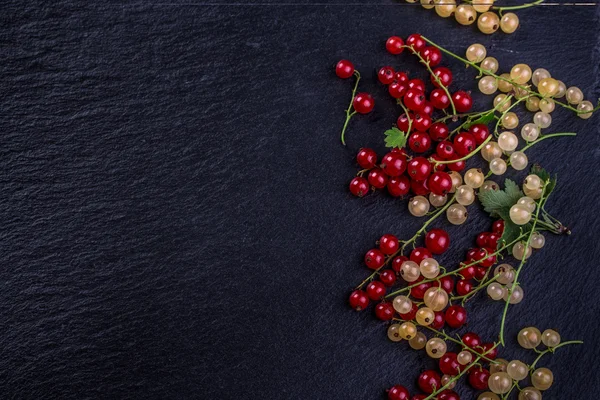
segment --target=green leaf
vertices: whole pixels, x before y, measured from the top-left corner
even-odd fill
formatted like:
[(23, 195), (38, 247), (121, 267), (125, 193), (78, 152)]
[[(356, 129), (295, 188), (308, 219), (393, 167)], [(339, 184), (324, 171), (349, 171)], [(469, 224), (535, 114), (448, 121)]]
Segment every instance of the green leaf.
[(509, 219), (509, 214), (510, 207), (516, 203), (520, 198), (524, 196), (516, 183), (513, 180), (505, 179), (505, 189), (496, 191), (490, 190), (479, 194), (479, 199), (483, 206), (485, 211), (491, 215), (500, 217), (505, 220)]
[(407, 139), (407, 135), (396, 127), (387, 130), (383, 133), (386, 135), (385, 140), (386, 147), (399, 148), (403, 148), (406, 144)]
[(504, 245), (512, 242), (515, 240), (523, 233), (529, 232), (533, 226), (529, 223), (523, 226), (519, 226), (514, 223), (508, 218), (504, 220), (504, 230), (500, 240), (499, 239), (498, 246), (501, 247)]
[(476, 124), (483, 124), (487, 125), (495, 119), (494, 111), (493, 110), (483, 115), (469, 124), (465, 126), (465, 130)]
[(538, 164), (534, 164), (529, 172), (538, 176), (542, 181), (546, 183), (545, 192), (547, 197), (556, 187), (557, 181), (556, 177), (551, 177), (549, 173)]

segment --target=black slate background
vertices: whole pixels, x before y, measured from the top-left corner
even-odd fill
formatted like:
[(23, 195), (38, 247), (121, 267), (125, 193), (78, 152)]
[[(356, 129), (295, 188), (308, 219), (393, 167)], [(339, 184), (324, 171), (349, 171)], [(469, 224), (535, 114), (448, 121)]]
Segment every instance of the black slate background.
[[(352, 159), (359, 146), (372, 146), (383, 152), (381, 132), (395, 121), (398, 111), (371, 75), (375, 67), (388, 63), (424, 75), (411, 58), (386, 55), (382, 43), (391, 34), (406, 36), (417, 30), (460, 54), (469, 43), (483, 42), (505, 70), (518, 61), (549, 69), (554, 76), (583, 88), (588, 99), (600, 95), (598, 7), (540, 7), (519, 12), (523, 27), (512, 35), (483, 36), (417, 7), (400, 6), (392, 1), (279, 3), (273, 0), (255, 4), (245, 1), (218, 5), (199, 2), (131, 3), (54, 2), (4, 3), (0, 9), (0, 184), (0, 394), (8, 399), (379, 399), (390, 385), (403, 382), (412, 389), (418, 372), (434, 364), (419, 353), (385, 339), (385, 327), (368, 312), (356, 314), (345, 305), (348, 291), (368, 274), (360, 259), (383, 232), (409, 238), (422, 222), (408, 216), (405, 202), (379, 194), (360, 200), (351, 198), (346, 185), (357, 170)], [(582, 338), (587, 344), (563, 349), (542, 363), (555, 370), (556, 383), (544, 399), (595, 399), (600, 386), (596, 369), (598, 354), (598, 189), (599, 132), (597, 116), (585, 122), (558, 110), (551, 131), (576, 130), (578, 138), (548, 141), (528, 153), (558, 175), (560, 188), (548, 205), (555, 215), (573, 229), (572, 237), (548, 237), (544, 250), (536, 253), (522, 276), (526, 300), (510, 310), (506, 358), (534, 358), (518, 349), (514, 334), (525, 325), (557, 328), (566, 339)], [(334, 78), (332, 66), (340, 58), (351, 58), (366, 78), (360, 87), (377, 96), (375, 113), (352, 120), (345, 149), (338, 138), (352, 83)], [(490, 221), (471, 207), (473, 218), (461, 228), (439, 222), (452, 233), (453, 247), (440, 261), (449, 265), (458, 261), (479, 231), (489, 229)], [(470, 306), (470, 326), (490, 341), (498, 330), (501, 305), (481, 298)], [(473, 73), (446, 58), (444, 63), (455, 68), (455, 87), (474, 89)], [(481, 109), (492, 101), (477, 95)], [(473, 398), (468, 389), (461, 389), (464, 398)]]

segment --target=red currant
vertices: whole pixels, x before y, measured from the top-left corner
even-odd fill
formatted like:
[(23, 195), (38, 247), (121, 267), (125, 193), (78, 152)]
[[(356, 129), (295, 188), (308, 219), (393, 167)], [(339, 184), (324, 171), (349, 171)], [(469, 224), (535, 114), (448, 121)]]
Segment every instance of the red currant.
[(415, 262), (419, 265), (423, 259), (428, 258), (432, 258), (433, 256), (430, 250), (424, 247), (417, 247), (411, 252), (410, 256), (410, 260)]
[(374, 99), (370, 94), (366, 93), (358, 93), (355, 97), (353, 101), (353, 106), (356, 112), (360, 114), (366, 114), (372, 111), (374, 107)]
[(472, 387), (478, 390), (484, 390), (488, 388), (488, 380), (491, 373), (486, 369), (481, 367), (479, 368), (472, 369), (469, 373), (468, 381)]
[(385, 285), (389, 287), (394, 285), (396, 281), (396, 274), (391, 270), (388, 269), (383, 271), (380, 274), (380, 279), (384, 284)]
[(356, 290), (351, 293), (349, 300), (350, 306), (357, 311), (360, 311), (365, 309), (369, 304), (369, 298), (365, 292), (361, 290)]
[(403, 39), (397, 36), (393, 36), (389, 38), (388, 38), (386, 42), (386, 48), (388, 52), (394, 55), (396, 55), (401, 54), (404, 50), (403, 45), (404, 47), (404, 43)]
[[(447, 164), (449, 170), (457, 172), (460, 172), (464, 170), (466, 166), (466, 164), (465, 160), (460, 160), (462, 161), (456, 161), (452, 163)], [(455, 160), (461, 157), (457, 156), (456, 154), (449, 159), (451, 160)]]
[(427, 398), (429, 396), (422, 394), (416, 394), (418, 395), (414, 395), (411, 399), (412, 400), (423, 400)]
[(465, 113), (469, 111), (472, 107), (472, 99), (469, 93), (462, 91), (458, 91), (452, 94), (452, 100), (458, 113)]
[(350, 183), (350, 190), (352, 194), (358, 197), (362, 197), (367, 194), (368, 194), (369, 190), (369, 185), (368, 181), (364, 178), (360, 177), (355, 177)]
[[(435, 164), (434, 162), (433, 172), (436, 172), (445, 171), (447, 167), (446, 168), (446, 164)], [(434, 161), (446, 161), (442, 158), (437, 154), (433, 154), (430, 158)]]
[(403, 132), (408, 132), (409, 128), (409, 126), (414, 117), (412, 113), (409, 113), (408, 117), (405, 113), (398, 117), (396, 124), (399, 130)]
[[(432, 283), (430, 282), (426, 282), (418, 285), (410, 289), (410, 295), (416, 299), (422, 300), (424, 297), (425, 292), (430, 288), (432, 287)], [(417, 282), (415, 282), (411, 284), (415, 284)], [(420, 277), (422, 281), (422, 279), (424, 278)]]
[(489, 233), (487, 239), (487, 241), (485, 247), (487, 247), (494, 250), (491, 251), (493, 252), (496, 248), (497, 250), (498, 243), (501, 237), (501, 234), (497, 233)]
[(492, 231), (501, 235), (503, 234), (504, 228), (504, 221), (502, 220), (498, 220), (494, 222), (492, 226)]
[(403, 101), (406, 107), (412, 111), (418, 112), (422, 110), (424, 106), (424, 103), (426, 99), (424, 92), (418, 89), (409, 89), (403, 97)]
[(446, 322), (450, 327), (455, 328), (459, 328), (465, 324), (467, 319), (467, 315), (466, 311), (462, 306), (456, 305), (451, 305), (446, 311)]
[[(423, 153), (429, 150), (431, 146), (431, 139), (428, 134), (423, 131), (419, 131), (413, 133), (409, 136), (408, 143), (411, 150), (416, 153)], [(415, 118), (415, 126), (417, 119), (421, 116), (417, 114)], [(421, 117), (421, 120), (425, 119)]]
[(491, 266), (496, 263), (496, 255), (492, 254), (496, 251), (490, 248), (483, 248), (482, 256), (483, 260), (479, 262), (479, 265), (485, 268), (489, 268)]
[(378, 73), (378, 78), (381, 83), (385, 85), (387, 85), (391, 84), (394, 80), (395, 73), (394, 69), (390, 66), (385, 66), (381, 68), (380, 69)]
[(395, 177), (399, 176), (404, 173), (407, 168), (407, 162), (406, 158), (402, 153), (396, 152), (388, 152), (382, 159), (381, 168), (387, 175), (391, 177)]
[(397, 273), (399, 273), (404, 262), (409, 260), (408, 257), (404, 256), (397, 256), (399, 257), (395, 257), (392, 262), (392, 269)]
[(423, 109), (421, 110), (421, 114), (424, 114), (430, 117), (433, 114), (434, 110), (432, 103), (426, 100), (424, 103)]
[(429, 134), (431, 138), (435, 141), (441, 141), (447, 139), (450, 131), (449, 131), (448, 127), (445, 123), (439, 122), (437, 122), (432, 124), (429, 130)]
[(452, 277), (448, 276), (444, 276), (436, 281), (437, 285), (437, 287), (440, 287), (449, 294), (451, 294), (454, 288), (454, 281)]
[(408, 390), (403, 386), (399, 385), (395, 385), (387, 391), (387, 396), (388, 400), (409, 400), (410, 395)]
[(421, 390), (426, 393), (430, 394), (441, 387), (441, 379), (439, 375), (436, 371), (432, 370), (427, 370), (420, 374), (418, 381), (418, 385)]
[(450, 106), (450, 99), (446, 93), (441, 89), (435, 89), (431, 91), (430, 96), (430, 101), (434, 107), (441, 110), (441, 109), (445, 109)]
[(387, 187), (388, 192), (394, 197), (400, 197), (406, 195), (410, 190), (410, 182), (409, 178), (403, 175), (396, 177), (391, 177), (388, 182)]
[(407, 73), (399, 71), (396, 71), (394, 80), (400, 83), (407, 84), (409, 80), (409, 77)]
[(400, 314), (401, 319), (406, 320), (404, 321), (409, 321), (414, 319), (419, 308), (414, 302), (413, 305), (413, 306), (410, 312), (404, 314)]
[(390, 234), (385, 234), (380, 238), (379, 243), (379, 247), (382, 252), (387, 255), (390, 255), (398, 251), (399, 247), (399, 242), (398, 238), (394, 235)]
[(430, 191), (428, 187), (427, 186), (427, 180), (418, 181), (416, 180), (411, 180), (411, 184), (410, 182), (412, 192), (416, 195), (423, 196), (424, 196), (430, 193)]
[(450, 159), (454, 156), (455, 152), (453, 144), (448, 141), (440, 141), (436, 147), (436, 154), (440, 156), (442, 159), (446, 160)]
[(453, 77), (451, 70), (445, 67), (439, 67), (433, 70), (434, 74), (430, 76), (431, 81), (433, 85), (439, 88), (440, 84), (436, 80), (433, 75), (437, 76), (442, 86), (447, 87), (452, 83)]
[(432, 170), (432, 166), (430, 162), (426, 158), (422, 157), (416, 157), (408, 162), (407, 168), (408, 174), (412, 180), (419, 180), (421, 181), (426, 179), (430, 174)]
[(446, 389), (439, 394), (437, 398), (439, 400), (460, 400), (460, 396), (455, 392), (451, 390), (447, 389)]
[(453, 352), (446, 352), (439, 360), (439, 368), (442, 373), (453, 376), (460, 373), (460, 365), (457, 360), (457, 354)]
[(421, 54), (424, 59), (429, 63), (430, 67), (433, 67), (438, 66), (442, 59), (442, 55), (441, 52), (438, 48), (431, 46), (427, 46), (422, 50)]
[(445, 230), (436, 228), (430, 230), (425, 237), (425, 244), (428, 249), (434, 254), (443, 254), (449, 247), (450, 242), (450, 238), (448, 234)]
[(365, 255), (364, 260), (367, 267), (374, 270), (378, 269), (382, 267), (385, 261), (385, 256), (380, 250), (376, 249), (370, 249)]
[(379, 168), (373, 168), (369, 173), (368, 178), (368, 182), (374, 187), (378, 189), (383, 189), (381, 188), (387, 187), (386, 186), (388, 182), (388, 176)]
[[(413, 128), (418, 131), (421, 132), (426, 132), (429, 128), (431, 125), (431, 120), (430, 116), (422, 112), (415, 115), (413, 121)], [(429, 134), (428, 136), (427, 134), (427, 138), (430, 143), (430, 141)], [(428, 149), (431, 146), (427, 146)]]
[(407, 38), (406, 43), (406, 45), (412, 47), (414, 52), (415, 51), (420, 51), (426, 47), (426, 43), (424, 39), (418, 34), (412, 34)]
[(435, 318), (431, 325), (431, 327), (437, 330), (441, 330), (444, 326), (445, 322), (445, 315), (443, 311), (436, 311), (435, 314)]
[(371, 300), (378, 300), (382, 299), (385, 295), (387, 290), (385, 286), (382, 282), (378, 281), (372, 281), (367, 285), (366, 292), (368, 296)]
[(428, 186), (431, 192), (435, 194), (443, 196), (449, 193), (453, 186), (451, 177), (448, 173), (444, 172), (434, 172), (428, 179)]
[(408, 89), (417, 89), (424, 93), (425, 91), (425, 84), (423, 81), (423, 80), (416, 78), (418, 79), (412, 79), (408, 81)]
[(464, 267), (462, 264), (459, 273), (464, 279), (473, 279), (476, 273), (476, 267), (473, 265), (469, 265), (468, 267)]
[(361, 148), (358, 153), (356, 158), (358, 163), (361, 168), (366, 169), (371, 169), (376, 165), (377, 161), (377, 155), (375, 151), (369, 148)]
[(469, 132), (473, 135), (477, 144), (480, 145), (489, 137), (490, 133), (487, 125), (483, 124), (474, 124), (469, 128)]
[(456, 291), (459, 296), (464, 296), (471, 292), (473, 285), (471, 281), (464, 279), (460, 279), (456, 284)]
[(336, 75), (340, 78), (345, 79), (351, 77), (354, 73), (355, 69), (353, 64), (349, 61), (344, 59), (338, 62), (335, 69)]
[(388, 321), (392, 319), (394, 315), (394, 311), (393, 307), (391, 303), (381, 302), (382, 303), (378, 303), (375, 309), (375, 313), (377, 318), (384, 321)]
[(396, 99), (401, 98), (407, 93), (408, 89), (407, 85), (403, 83), (397, 82), (392, 82), (388, 87), (388, 91), (391, 96)]
[(462, 335), (462, 342), (468, 347), (474, 350), (479, 346), (481, 345), (481, 341), (480, 336), (473, 332), (468, 332)]
[(472, 152), (477, 146), (475, 139), (471, 133), (465, 132), (460, 132), (454, 139), (454, 148), (457, 154), (462, 157), (466, 156)]
[(476, 243), (478, 247), (484, 247), (487, 243), (487, 241), (489, 233), (487, 232), (483, 232), (479, 234), (476, 239)]
[(481, 280), (485, 277), (487, 273), (487, 269), (483, 267), (478, 266), (477, 265), (476, 270), (474, 277), (475, 279), (480, 281)]
[(485, 343), (480, 346), (480, 352), (486, 356), (488, 358), (493, 360), (496, 359), (498, 353), (498, 349), (496, 346), (495, 348), (493, 343)]

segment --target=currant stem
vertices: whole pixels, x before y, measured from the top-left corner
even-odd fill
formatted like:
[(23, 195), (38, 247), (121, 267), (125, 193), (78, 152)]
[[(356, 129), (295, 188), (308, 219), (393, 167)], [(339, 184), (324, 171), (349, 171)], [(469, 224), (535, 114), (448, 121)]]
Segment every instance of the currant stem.
[(446, 160), (440, 161), (430, 158), (430, 160), (428, 161), (435, 163), (435, 165), (442, 164), (449, 164), (457, 162), (464, 161), (472, 157), (478, 153), (491, 139), (493, 135), (489, 135), (485, 140), (485, 141), (470, 153), (465, 156), (458, 159), (452, 160)]
[(463, 346), (476, 355), (479, 356), (489, 362), (494, 364), (498, 363), (498, 362), (485, 356), (486, 353), (480, 353), (473, 349), (465, 345), (465, 343), (451, 336), (450, 336), (443, 331), (436, 330), (436, 329), (429, 326), (423, 326), (438, 335), (443, 336), (444, 338), (457, 344)]
[(356, 111), (351, 111), (353, 108), (353, 103), (361, 76), (359, 72), (355, 69), (354, 74), (356, 78), (355, 84), (353, 89), (350, 103), (346, 111), (346, 118), (341, 134), (341, 140), (343, 145), (346, 145), (345, 140), (345, 134), (348, 124), (350, 120), (356, 113)]
[(462, 304), (466, 303), (466, 301), (467, 301), (479, 291), (497, 280), (498, 276), (497, 276), (487, 281), (483, 281), (473, 290), (465, 295), (461, 296), (452, 297), (451, 300), (455, 301), (457, 300), (461, 300), (462, 298)]
[(538, 356), (530, 366), (530, 370), (532, 371), (534, 370), (536, 365), (541, 358), (546, 354), (550, 352), (553, 353), (557, 349), (564, 346), (574, 344), (582, 344), (585, 342), (578, 340), (573, 340), (571, 341), (563, 342), (557, 345), (558, 346), (551, 347), (541, 352)]
[(517, 6), (497, 7), (492, 7), (492, 9), (500, 11), (505, 11), (512, 10), (523, 9), (531, 7), (536, 6), (544, 2), (546, 0), (538, 0), (531, 3), (529, 3)]

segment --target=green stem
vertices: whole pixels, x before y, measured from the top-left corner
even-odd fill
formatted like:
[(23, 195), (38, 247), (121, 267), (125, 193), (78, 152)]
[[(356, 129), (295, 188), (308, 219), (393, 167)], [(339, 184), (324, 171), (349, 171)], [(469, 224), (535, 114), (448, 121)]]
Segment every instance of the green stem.
[(489, 285), (497, 280), (498, 276), (497, 276), (487, 281), (482, 281), (477, 287), (467, 294), (466, 295), (453, 297), (450, 299), (454, 301), (459, 300), (463, 299), (462, 300), (462, 304), (464, 304), (470, 298), (476, 294), (478, 292)]
[(492, 9), (500, 11), (505, 11), (512, 10), (523, 9), (535, 6), (540, 4), (544, 2), (544, 0), (537, 0), (533, 2), (517, 6), (497, 7), (492, 7)]
[(438, 335), (443, 336), (445, 339), (464, 347), (474, 354), (484, 359), (489, 362), (495, 364), (499, 362), (487, 357), (484, 354), (486, 353), (479, 353), (475, 350), (467, 346), (461, 341), (451, 336), (450, 336), (443, 331), (435, 330), (437, 329), (430, 327), (432, 326), (423, 326)]
[(440, 161), (430, 158), (430, 162), (434, 163), (435, 165), (442, 164), (449, 164), (457, 162), (464, 161), (474, 156), (475, 155), (491, 140), (492, 136), (490, 134), (485, 140), (485, 141), (470, 153), (465, 156), (458, 159), (452, 160), (446, 160)]
[(345, 140), (345, 134), (348, 124), (350, 120), (356, 113), (356, 111), (351, 111), (353, 108), (353, 103), (361, 76), (359, 72), (355, 69), (354, 74), (356, 78), (355, 84), (352, 93), (352, 95), (349, 106), (346, 110), (346, 117), (341, 134), (341, 141), (343, 145), (346, 145)]
[(577, 340), (572, 340), (574, 341), (569, 341), (558, 344), (557, 346), (551, 347), (544, 351), (542, 351), (530, 366), (530, 370), (534, 370), (537, 363), (544, 355), (550, 352), (552, 352), (552, 353), (557, 349), (564, 346), (574, 344), (583, 344), (583, 341)]

